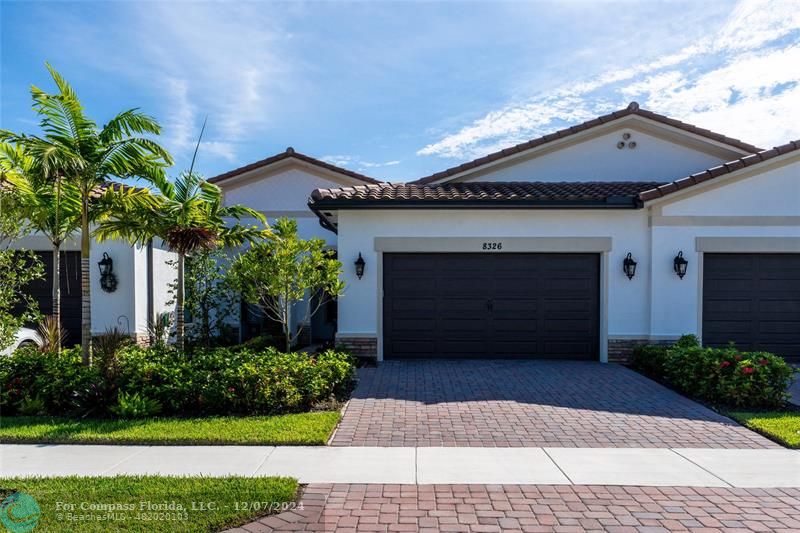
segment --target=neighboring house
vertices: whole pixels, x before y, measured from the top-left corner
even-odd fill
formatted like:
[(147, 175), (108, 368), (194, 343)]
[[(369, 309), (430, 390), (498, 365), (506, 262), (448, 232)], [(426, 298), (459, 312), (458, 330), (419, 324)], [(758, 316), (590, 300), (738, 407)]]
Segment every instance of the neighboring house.
[[(317, 218), (308, 208), (307, 204), (310, 192), (318, 188), (339, 187), (380, 183), (371, 178), (324, 162), (296, 152), (290, 147), (285, 152), (209, 179), (223, 189), (225, 205), (238, 204), (245, 205), (264, 214), (270, 224), (278, 217), (294, 218), (297, 222), (300, 237), (304, 239), (319, 238), (325, 240), (330, 249), (337, 250), (337, 235), (321, 227)], [(310, 324), (303, 324), (303, 335), (299, 342), (300, 346), (315, 342), (333, 341), (336, 330), (336, 302), (323, 306), (314, 316)], [(280, 325), (264, 316), (256, 306), (242, 304), (239, 317), (233, 317), (239, 324), (241, 341), (263, 333), (276, 336), (281, 334)], [(305, 302), (296, 308), (292, 318), (291, 330), (296, 331), (305, 315)]]
[[(432, 357), (537, 357), (608, 361), (625, 357), (636, 343), (671, 341), (686, 333), (698, 334), (706, 344), (723, 345), (732, 340), (743, 349), (764, 349), (787, 355), (800, 355), (800, 141), (764, 151), (751, 145), (647, 111), (632, 102), (627, 108), (412, 182), (399, 184), (367, 183), (363, 179), (289, 153), (234, 177), (217, 179), (226, 189), (226, 199), (273, 213), (283, 212), (302, 220), (306, 234), (314, 234), (299, 201), (315, 187), (309, 202), (344, 265), (345, 294), (339, 299), (337, 340), (364, 355), (385, 358)], [(631, 280), (622, 269), (627, 254), (638, 264)], [(360, 254), (366, 262), (362, 279), (357, 278), (353, 263)], [(683, 278), (674, 269), (686, 267)]]
[[(148, 322), (160, 312), (174, 312), (174, 305), (167, 305), (172, 298), (169, 293), (169, 285), (174, 283), (176, 277), (175, 266), (167, 263), (176, 257), (157, 243), (152, 246), (133, 246), (121, 241), (108, 241), (100, 243), (94, 240), (91, 245), (90, 270), (92, 321), (92, 335), (99, 335), (115, 327), (124, 333), (130, 334), (136, 341), (143, 344), (149, 341)], [(81, 299), (80, 242), (77, 236), (61, 246), (61, 293), (62, 325), (68, 332), (66, 345), (81, 344)], [(52, 314), (52, 252), (49, 241), (42, 235), (30, 235), (14, 241), (10, 247), (36, 251), (43, 263), (45, 271), (45, 277), (32, 283), (29, 292), (38, 302), (40, 311), (44, 314)], [(104, 259), (104, 253), (113, 262), (112, 271), (116, 279), (116, 289), (112, 292), (108, 292), (102, 288), (99, 262)]]

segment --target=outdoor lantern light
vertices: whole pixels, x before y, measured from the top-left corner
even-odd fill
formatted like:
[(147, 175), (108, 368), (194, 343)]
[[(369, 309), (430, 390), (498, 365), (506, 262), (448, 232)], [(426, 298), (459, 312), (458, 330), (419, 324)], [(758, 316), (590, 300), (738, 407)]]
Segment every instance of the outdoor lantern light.
[(98, 263), (101, 279), (100, 278), (101, 287), (104, 291), (110, 293), (115, 291), (117, 286), (117, 279), (113, 272), (113, 261), (104, 251), (102, 259)]
[(688, 262), (683, 256), (683, 252), (681, 250), (674, 259), (673, 266), (676, 273), (680, 279), (683, 279), (686, 273)]
[(365, 261), (362, 256), (360, 252), (359, 251), (359, 255), (357, 259), (354, 264), (355, 264), (355, 268), (357, 277), (361, 279), (364, 273), (365, 263)]
[(628, 253), (623, 262), (623, 270), (629, 280), (633, 278), (635, 274), (636, 270), (637, 262), (632, 258), (632, 254)]

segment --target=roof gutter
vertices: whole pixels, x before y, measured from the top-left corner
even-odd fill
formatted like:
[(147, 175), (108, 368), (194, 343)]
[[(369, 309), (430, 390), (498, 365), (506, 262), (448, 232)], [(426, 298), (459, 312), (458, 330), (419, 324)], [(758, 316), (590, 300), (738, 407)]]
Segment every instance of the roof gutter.
[(481, 200), (319, 200), (309, 202), (309, 207), (315, 211), (326, 209), (350, 209), (354, 210), (379, 208), (384, 209), (465, 209), (481, 208), (498, 209), (558, 209), (565, 208), (582, 209), (600, 209), (604, 208), (617, 209), (637, 209), (642, 207), (641, 201), (636, 197), (619, 196), (598, 200), (558, 200), (554, 201), (530, 200), (485, 199)]
[(312, 212), (317, 216), (322, 227), (338, 235), (338, 230), (321, 211), (330, 210), (411, 209), (471, 209), (480, 208), (496, 210), (507, 209), (637, 209), (643, 208), (643, 203), (638, 197), (624, 196), (611, 196), (601, 200), (562, 200), (558, 201), (489, 199), (476, 200), (317, 200), (309, 199), (308, 205)]

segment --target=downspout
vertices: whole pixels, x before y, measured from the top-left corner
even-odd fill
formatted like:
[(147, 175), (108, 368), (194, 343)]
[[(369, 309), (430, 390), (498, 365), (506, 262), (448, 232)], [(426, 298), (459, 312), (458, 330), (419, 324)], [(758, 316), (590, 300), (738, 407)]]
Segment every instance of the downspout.
[(153, 241), (151, 238), (148, 242), (146, 250), (147, 274), (147, 305), (148, 327), (151, 323), (155, 323), (156, 318), (154, 315), (154, 279), (153, 256)]

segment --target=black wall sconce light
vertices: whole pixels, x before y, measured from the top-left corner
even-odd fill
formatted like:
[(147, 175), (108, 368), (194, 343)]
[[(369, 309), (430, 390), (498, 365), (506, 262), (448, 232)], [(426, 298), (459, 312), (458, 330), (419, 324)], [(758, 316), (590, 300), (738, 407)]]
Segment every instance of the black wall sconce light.
[(623, 262), (623, 271), (630, 281), (635, 275), (637, 263), (632, 257), (632, 253), (628, 253)]
[(688, 262), (683, 256), (683, 252), (681, 251), (675, 257), (673, 263), (673, 267), (675, 272), (681, 280), (683, 279), (686, 273)]
[(358, 279), (361, 279), (363, 277), (365, 265), (365, 261), (362, 256), (360, 251), (358, 257), (354, 263), (355, 265), (355, 269)]
[(102, 258), (98, 263), (99, 270), (101, 275), (100, 282), (102, 290), (106, 292), (111, 293), (115, 291), (117, 287), (117, 279), (113, 271), (113, 261), (104, 251)]

